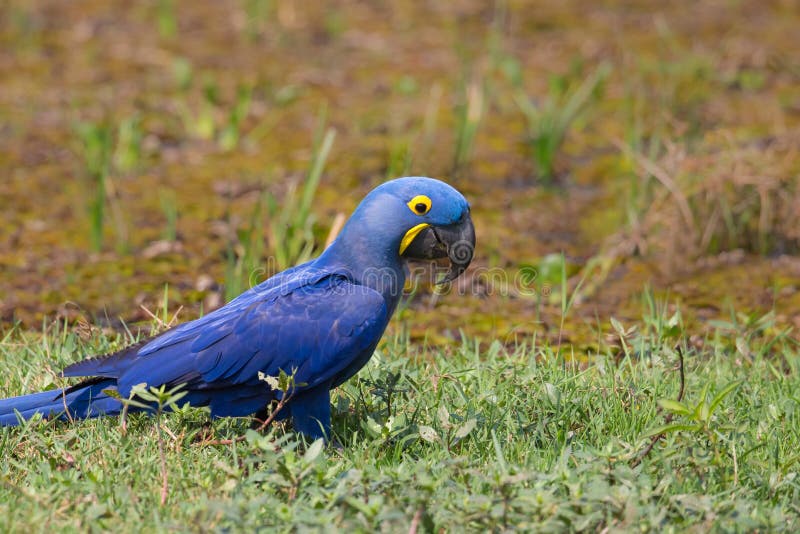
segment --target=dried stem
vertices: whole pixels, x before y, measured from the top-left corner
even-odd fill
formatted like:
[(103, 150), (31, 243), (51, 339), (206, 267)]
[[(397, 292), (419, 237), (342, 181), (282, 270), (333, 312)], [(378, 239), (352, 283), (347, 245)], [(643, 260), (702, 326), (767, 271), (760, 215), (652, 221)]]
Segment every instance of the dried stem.
[[(260, 425), (255, 430), (259, 432), (266, 428), (270, 424), (272, 423), (277, 415), (291, 399), (294, 395), (295, 390), (293, 388), (292, 392), (284, 396), (278, 403), (275, 408), (265, 420), (260, 422)], [(204, 446), (208, 445), (228, 445), (246, 440), (245, 434), (231, 439), (205, 440), (199, 444)]]
[(424, 512), (424, 505), (420, 505), (417, 509), (412, 519), (408, 532), (408, 534), (417, 534), (418, 529)]
[[(681, 403), (685, 390), (685, 380), (684, 359), (682, 349), (678, 345), (677, 350), (679, 362), (679, 368), (680, 386), (676, 401)], [(630, 464), (631, 468), (638, 466), (643, 460), (652, 450), (657, 442), (666, 435), (662, 432), (652, 437), (649, 444), (647, 446)], [(674, 413), (670, 413), (665, 416), (665, 424), (671, 423), (674, 417)]]

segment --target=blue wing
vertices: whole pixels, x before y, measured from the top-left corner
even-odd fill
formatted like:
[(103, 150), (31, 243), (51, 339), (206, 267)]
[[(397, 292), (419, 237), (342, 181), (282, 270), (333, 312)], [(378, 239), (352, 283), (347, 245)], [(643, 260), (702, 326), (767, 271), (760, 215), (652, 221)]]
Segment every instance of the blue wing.
[(115, 378), (119, 394), (127, 396), (132, 386), (143, 382), (152, 386), (185, 384), (191, 404), (209, 404), (214, 415), (247, 415), (263, 407), (272, 398), (267, 386), (257, 378), (259, 371), (269, 375), (295, 371), (296, 383), (306, 383), (297, 391), (325, 390), (346, 380), (366, 362), (377, 344), (389, 320), (389, 311), (383, 297), (376, 291), (354, 283), (342, 274), (307, 269), (271, 279), (245, 293), (224, 307), (201, 319), (177, 327), (144, 344), (107, 357), (80, 362), (65, 369), (64, 376), (98, 376)]

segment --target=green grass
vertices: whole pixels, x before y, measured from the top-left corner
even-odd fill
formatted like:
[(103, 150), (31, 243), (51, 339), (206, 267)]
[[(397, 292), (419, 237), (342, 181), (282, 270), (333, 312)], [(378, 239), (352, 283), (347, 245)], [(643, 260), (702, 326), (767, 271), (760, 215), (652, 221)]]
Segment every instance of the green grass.
[(248, 289), (258, 284), (263, 279), (266, 272), (263, 257), (264, 253), (263, 222), (265, 218), (264, 213), (267, 200), (266, 194), (261, 194), (251, 212), (247, 225), (242, 228), (236, 229), (236, 240), (229, 243), (226, 253), (225, 278), (225, 301), (229, 301)]
[(520, 70), (516, 69), (509, 77), (516, 90), (513, 96), (526, 122), (532, 158), (536, 167), (539, 179), (546, 184), (552, 183), (556, 177), (556, 159), (561, 151), (568, 134), (580, 119), (600, 96), (603, 91), (603, 85), (611, 70), (610, 63), (601, 63), (596, 69), (581, 79), (581, 70), (579, 66), (572, 69), (567, 75), (550, 77), (547, 97), (539, 101), (528, 96), (524, 90)]
[(163, 188), (159, 190), (159, 200), (161, 209), (165, 222), (165, 226), (162, 232), (162, 239), (169, 241), (177, 241), (177, 224), (179, 216), (177, 205), (177, 195), (173, 189)]
[(227, 117), (227, 122), (221, 130), (219, 134), (219, 144), (222, 149), (228, 151), (233, 150), (239, 143), (241, 136), (241, 125), (248, 115), (252, 97), (252, 87), (245, 85), (240, 85), (237, 89), (236, 96), (236, 100)]
[(248, 39), (252, 41), (257, 41), (263, 37), (267, 31), (269, 23), (274, 16), (274, 6), (272, 0), (241, 0), (240, 3), (246, 15), (246, 24), (245, 31)]
[[(183, 530), (278, 528), (287, 531), (305, 528), (404, 531), (417, 524), (417, 531), (534, 529), (538, 531), (595, 530), (796, 530), (798, 523), (800, 424), (800, 353), (784, 333), (771, 331), (769, 317), (718, 324), (718, 329), (689, 345), (679, 315), (665, 317), (665, 307), (648, 300), (645, 320), (635, 325), (615, 325), (623, 346), (586, 359), (564, 360), (554, 346), (531, 341), (512, 348), (466, 340), (460, 347), (428, 350), (397, 337), (386, 339), (366, 368), (333, 395), (333, 426), (342, 449), (305, 444), (285, 426), (275, 425), (262, 435), (249, 429), (249, 420), (209, 421), (204, 410), (185, 409), (156, 418), (134, 413), (123, 433), (118, 419), (65, 423), (33, 421), (18, 428), (0, 429), (0, 528), (4, 530), (172, 529)], [(54, 385), (56, 369), (85, 355), (114, 349), (131, 341), (129, 336), (94, 335), (84, 341), (71, 331), (54, 326), (37, 335), (11, 331), (0, 344), (0, 371), (6, 378), (1, 391), (5, 396)], [(670, 413), (672, 424), (639, 465), (632, 466)], [(685, 393), (677, 403), (680, 385), (675, 346), (684, 346)], [(228, 445), (203, 445), (206, 431), (218, 439), (245, 435), (244, 440)], [(160, 445), (166, 462), (168, 483), (164, 494)]]
[(140, 166), (142, 158), (142, 142), (144, 135), (141, 122), (141, 118), (137, 115), (121, 120), (117, 128), (116, 145), (114, 152), (113, 159), (115, 169), (121, 173), (126, 174), (136, 170)]
[(278, 199), (271, 195), (267, 195), (268, 217), (269, 222), (268, 233), (269, 241), (277, 269), (280, 271), (310, 259), (315, 245), (313, 230), (316, 219), (313, 209), (318, 187), (336, 136), (336, 129), (326, 127), (326, 111), (320, 112), (311, 160), (308, 170), (301, 183), (290, 182), (288, 189), (282, 199)]
[(120, 121), (116, 128), (108, 122), (78, 122), (73, 125), (73, 132), (77, 140), (76, 145), (82, 157), (86, 186), (86, 198), (88, 220), (90, 233), (89, 240), (92, 252), (99, 252), (103, 250), (107, 235), (106, 227), (109, 217), (112, 224), (117, 252), (121, 254), (128, 252), (129, 246), (129, 230), (124, 209), (119, 199), (113, 179), (115, 175), (129, 173), (137, 168), (141, 163), (141, 142), (143, 135), (139, 116), (132, 116)]
[[(309, 168), (301, 183), (291, 182), (282, 198), (278, 198), (266, 191), (259, 196), (254, 206), (247, 225), (236, 230), (236, 239), (228, 245), (225, 273), (225, 300), (229, 301), (248, 289), (260, 283), (264, 278), (310, 259), (317, 243), (314, 236), (314, 226), (316, 219), (313, 209), (316, 192), (337, 132), (332, 128), (325, 129), (325, 111), (320, 116)], [(270, 257), (265, 265), (265, 221)]]
[(209, 141), (214, 140), (221, 150), (227, 152), (233, 151), (240, 145), (243, 135), (243, 124), (248, 118), (253, 98), (253, 85), (245, 82), (237, 84), (234, 97), (226, 101), (222, 96), (218, 78), (206, 73), (200, 77), (200, 90), (192, 91), (197, 77), (191, 62), (185, 58), (178, 58), (172, 64), (172, 74), (180, 95), (175, 102), (179, 120), (182, 124), (184, 135), (188, 138)]
[(470, 162), (473, 156), (475, 140), (484, 112), (484, 89), (479, 81), (469, 79), (465, 77), (459, 85), (459, 97), (453, 109), (456, 122), (455, 133), (455, 143), (453, 163), (453, 172), (457, 172)]
[(159, 34), (162, 38), (167, 39), (175, 37), (178, 27), (177, 18), (174, 5), (173, 0), (158, 0), (157, 7), (156, 20)]
[(87, 178), (91, 191), (86, 195), (90, 197), (88, 204), (88, 213), (90, 225), (90, 241), (92, 251), (98, 252), (102, 249), (104, 238), (104, 226), (107, 183), (110, 170), (110, 164), (113, 142), (111, 129), (107, 125), (84, 122), (76, 124), (74, 129), (79, 140), (84, 161)]

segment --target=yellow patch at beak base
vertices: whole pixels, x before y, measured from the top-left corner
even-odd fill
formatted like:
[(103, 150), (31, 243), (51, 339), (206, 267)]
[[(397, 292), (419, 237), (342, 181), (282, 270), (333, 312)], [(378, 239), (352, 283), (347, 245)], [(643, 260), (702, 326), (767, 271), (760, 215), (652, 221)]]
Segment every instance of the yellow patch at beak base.
[(402, 239), (398, 253), (402, 255), (407, 248), (420, 232), (430, 225), (427, 223), (422, 223), (415, 226), (408, 230)]

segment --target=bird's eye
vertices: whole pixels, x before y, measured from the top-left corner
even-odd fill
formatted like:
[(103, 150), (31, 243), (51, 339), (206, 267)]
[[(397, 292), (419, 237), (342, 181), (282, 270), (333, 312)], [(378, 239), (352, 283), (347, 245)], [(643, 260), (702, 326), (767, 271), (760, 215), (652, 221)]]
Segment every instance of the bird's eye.
[(430, 211), (431, 207), (431, 199), (424, 195), (418, 195), (413, 198), (407, 203), (408, 207), (417, 215), (425, 215)]

